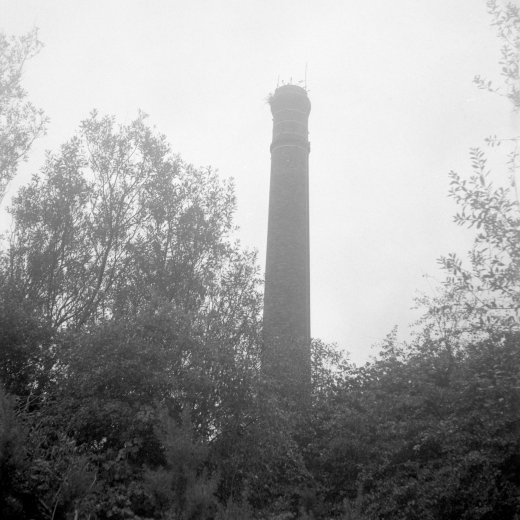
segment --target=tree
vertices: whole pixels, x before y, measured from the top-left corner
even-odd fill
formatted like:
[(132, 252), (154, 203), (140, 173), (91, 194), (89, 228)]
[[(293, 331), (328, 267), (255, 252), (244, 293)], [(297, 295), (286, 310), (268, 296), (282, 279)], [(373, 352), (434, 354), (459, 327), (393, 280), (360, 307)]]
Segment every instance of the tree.
[(332, 499), (356, 497), (361, 500), (366, 518), (441, 519), (514, 519), (520, 508), (520, 495), (518, 491), (520, 445), (518, 441), (518, 426), (520, 422), (520, 354), (518, 350), (518, 335), (510, 335), (501, 342), (491, 339), (477, 341), (467, 345), (463, 354), (450, 363), (442, 351), (428, 347), (419, 341), (411, 345), (399, 345), (391, 334), (384, 343), (378, 360), (350, 372), (343, 385), (336, 393), (337, 406), (325, 423), (322, 444), (322, 476)]
[(4, 196), (7, 184), (11, 181), (16, 173), (19, 162), (27, 158), (27, 154), (34, 140), (45, 132), (47, 120), (42, 110), (37, 108), (27, 100), (27, 94), (21, 84), (23, 69), (27, 60), (35, 56), (40, 50), (42, 46), (36, 29), (23, 36), (19, 37), (8, 37), (0, 31), (0, 202)]
[(501, 66), (500, 74), (503, 79), (503, 84), (497, 88), (493, 82), (478, 75), (474, 77), (474, 83), (480, 88), (496, 93), (508, 99), (516, 112), (520, 107), (520, 8), (513, 2), (507, 2), (501, 6), (498, 4), (497, 0), (486, 0), (488, 12), (491, 17), (491, 25), (496, 28), (497, 34), (502, 43), (501, 52), (501, 57), (498, 64)]
[(10, 210), (14, 222), (9, 251), (4, 260), (6, 277), (19, 281), (27, 298), (35, 304), (53, 327), (80, 327), (101, 319), (135, 314), (148, 305), (162, 301), (175, 302), (187, 315), (205, 307), (209, 311), (211, 298), (233, 273), (254, 274), (249, 266), (254, 259), (250, 254), (240, 253), (229, 239), (235, 202), (231, 182), (221, 182), (212, 169), (195, 169), (172, 154), (164, 138), (148, 128), (142, 115), (129, 125), (117, 127), (113, 118), (101, 118), (95, 113), (81, 125), (79, 135), (63, 146), (60, 153), (49, 156), (40, 176), (36, 175), (28, 186), (21, 189)]
[[(509, 184), (494, 180), (483, 151), (477, 147), (470, 151), (471, 175), (450, 174), (450, 195), (459, 207), (454, 223), (476, 230), (474, 244), (466, 262), (453, 253), (439, 260), (446, 277), (437, 294), (418, 300), (424, 314), (411, 341), (399, 344), (393, 333), (384, 340), (379, 357), (362, 367), (345, 367), (328, 392), (328, 406), (321, 406), (320, 434), (315, 437), (313, 446), (315, 470), (327, 502), (337, 510), (343, 499), (357, 502), (362, 518), (399, 519), (516, 519), (520, 513), (519, 473), (520, 447), (518, 440), (520, 420), (520, 204), (517, 187), (518, 139), (492, 136), (486, 140), (491, 147), (513, 145), (504, 162)], [(519, 103), (520, 10), (510, 1), (500, 8), (495, 0), (487, 2), (493, 25), (503, 43), (500, 65), (504, 81), (501, 87), (479, 77), (474, 80), (478, 86), (503, 95), (518, 111)]]
[[(34, 451), (29, 455), (45, 459), (47, 469), (63, 468), (64, 475), (47, 473), (46, 493), (56, 496), (51, 504), (62, 517), (72, 510), (84, 514), (95, 503), (98, 517), (157, 516), (172, 507), (198, 510), (197, 493), (205, 489), (204, 499), (214, 512), (218, 487), (226, 500), (233, 492), (227, 483), (231, 472), (228, 464), (250, 423), (258, 376), (261, 299), (255, 253), (244, 251), (232, 236), (235, 199), (231, 182), (222, 181), (212, 169), (194, 169), (172, 153), (164, 137), (148, 126), (143, 115), (128, 125), (117, 125), (114, 119), (93, 113), (81, 126), (78, 135), (48, 157), (42, 171), (12, 200), (13, 229), (0, 269), (0, 323), (8, 324), (10, 346), (0, 364), (10, 390), (21, 398), (30, 395), (31, 409), (26, 412), (30, 435), (38, 446), (52, 446), (53, 453)], [(189, 434), (191, 446), (200, 448), (201, 457), (187, 458), (182, 469), (172, 467), (164, 434), (164, 422)], [(156, 500), (154, 484), (167, 482), (177, 500)], [(78, 477), (77, 494), (67, 486)], [(48, 506), (48, 496), (34, 492)], [(40, 399), (33, 403), (36, 388)], [(186, 476), (191, 484), (181, 484)]]
[[(454, 254), (441, 257), (439, 263), (447, 275), (442, 290), (435, 298), (423, 298), (420, 302), (427, 310), (423, 323), (436, 338), (450, 336), (452, 346), (459, 343), (486, 337), (493, 333), (518, 332), (520, 328), (520, 202), (517, 177), (520, 141), (518, 137), (501, 138), (493, 135), (485, 140), (490, 147), (513, 145), (506, 155), (505, 166), (508, 183), (493, 182), (485, 153), (479, 148), (470, 149), (472, 174), (467, 179), (456, 172), (450, 172), (450, 195), (461, 208), (454, 218), (456, 225), (476, 229), (476, 237), (467, 264)], [(501, 44), (500, 73), (503, 79), (502, 85), (496, 86), (494, 82), (476, 76), (474, 81), (477, 86), (504, 97), (511, 103), (514, 113), (520, 108), (520, 9), (512, 1), (500, 6), (496, 0), (487, 0), (487, 8)]]

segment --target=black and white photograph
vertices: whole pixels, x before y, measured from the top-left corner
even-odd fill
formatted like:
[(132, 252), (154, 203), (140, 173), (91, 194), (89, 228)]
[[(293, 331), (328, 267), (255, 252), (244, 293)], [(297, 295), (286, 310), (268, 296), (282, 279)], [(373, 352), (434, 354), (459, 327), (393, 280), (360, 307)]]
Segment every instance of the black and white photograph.
[(520, 520), (520, 0), (89, 0), (0, 0), (0, 520)]

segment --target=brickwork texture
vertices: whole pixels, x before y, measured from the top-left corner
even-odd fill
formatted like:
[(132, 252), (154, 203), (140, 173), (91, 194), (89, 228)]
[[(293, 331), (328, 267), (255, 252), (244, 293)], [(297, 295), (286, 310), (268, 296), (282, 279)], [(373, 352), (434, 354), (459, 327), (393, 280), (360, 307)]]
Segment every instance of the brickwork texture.
[(306, 394), (310, 388), (310, 307), (309, 240), (309, 160), (308, 120), (311, 106), (305, 89), (295, 85), (283, 85), (276, 90), (269, 100), (273, 117), (273, 134), (271, 148), (271, 168), (264, 304), (264, 342), (263, 365), (264, 372), (276, 382), (284, 392), (295, 395)]

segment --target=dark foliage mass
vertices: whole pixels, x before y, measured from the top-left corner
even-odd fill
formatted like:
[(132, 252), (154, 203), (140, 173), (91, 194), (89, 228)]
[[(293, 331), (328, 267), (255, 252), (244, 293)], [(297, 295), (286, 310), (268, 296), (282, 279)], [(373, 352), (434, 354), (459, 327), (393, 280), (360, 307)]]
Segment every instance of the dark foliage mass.
[[(173, 154), (164, 138), (147, 125), (144, 115), (126, 126), (94, 113), (82, 123), (76, 136), (48, 157), (39, 174), (13, 198), (10, 210), (13, 224), (0, 253), (0, 516), (5, 520), (244, 519), (514, 520), (520, 517), (520, 209), (514, 178), (517, 164), (516, 140), (507, 160), (513, 183), (508, 187), (494, 185), (482, 150), (471, 150), (471, 176), (451, 175), (451, 195), (460, 208), (455, 223), (477, 230), (467, 263), (452, 254), (439, 260), (447, 276), (435, 295), (418, 299), (424, 314), (408, 343), (399, 342), (394, 330), (381, 344), (379, 356), (362, 366), (355, 366), (334, 347), (315, 340), (312, 347), (312, 400), (302, 408), (277, 391), (260, 373), (261, 301), (256, 257), (233, 240), (234, 188), (210, 169), (195, 169)], [(487, 3), (503, 44), (504, 95), (517, 106), (518, 71), (512, 65), (520, 45), (520, 14), (511, 6), (501, 10), (492, 2)], [(16, 69), (39, 46), (33, 34), (19, 41), (0, 38), (0, 49)], [(17, 129), (28, 132), (20, 150), (35, 136), (34, 111), (29, 110), (25, 124), (19, 110)], [(2, 178), (7, 182), (16, 166), (11, 147), (1, 148), (2, 160), (11, 164)], [(502, 142), (494, 136), (488, 142), (494, 147)], [(492, 87), (477, 77), (478, 86)]]

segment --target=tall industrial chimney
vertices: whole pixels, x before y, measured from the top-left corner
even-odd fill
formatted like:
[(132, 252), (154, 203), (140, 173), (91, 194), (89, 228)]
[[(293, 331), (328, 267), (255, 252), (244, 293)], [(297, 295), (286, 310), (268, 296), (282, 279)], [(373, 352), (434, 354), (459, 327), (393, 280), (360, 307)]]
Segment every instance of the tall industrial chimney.
[(264, 348), (262, 361), (264, 374), (276, 384), (281, 392), (289, 398), (303, 399), (310, 392), (310, 284), (309, 261), (309, 160), (310, 144), (308, 138), (308, 121), (311, 105), (305, 89), (295, 85), (285, 85), (276, 89), (269, 101), (273, 117), (273, 135), (271, 147), (271, 170), (264, 302)]

